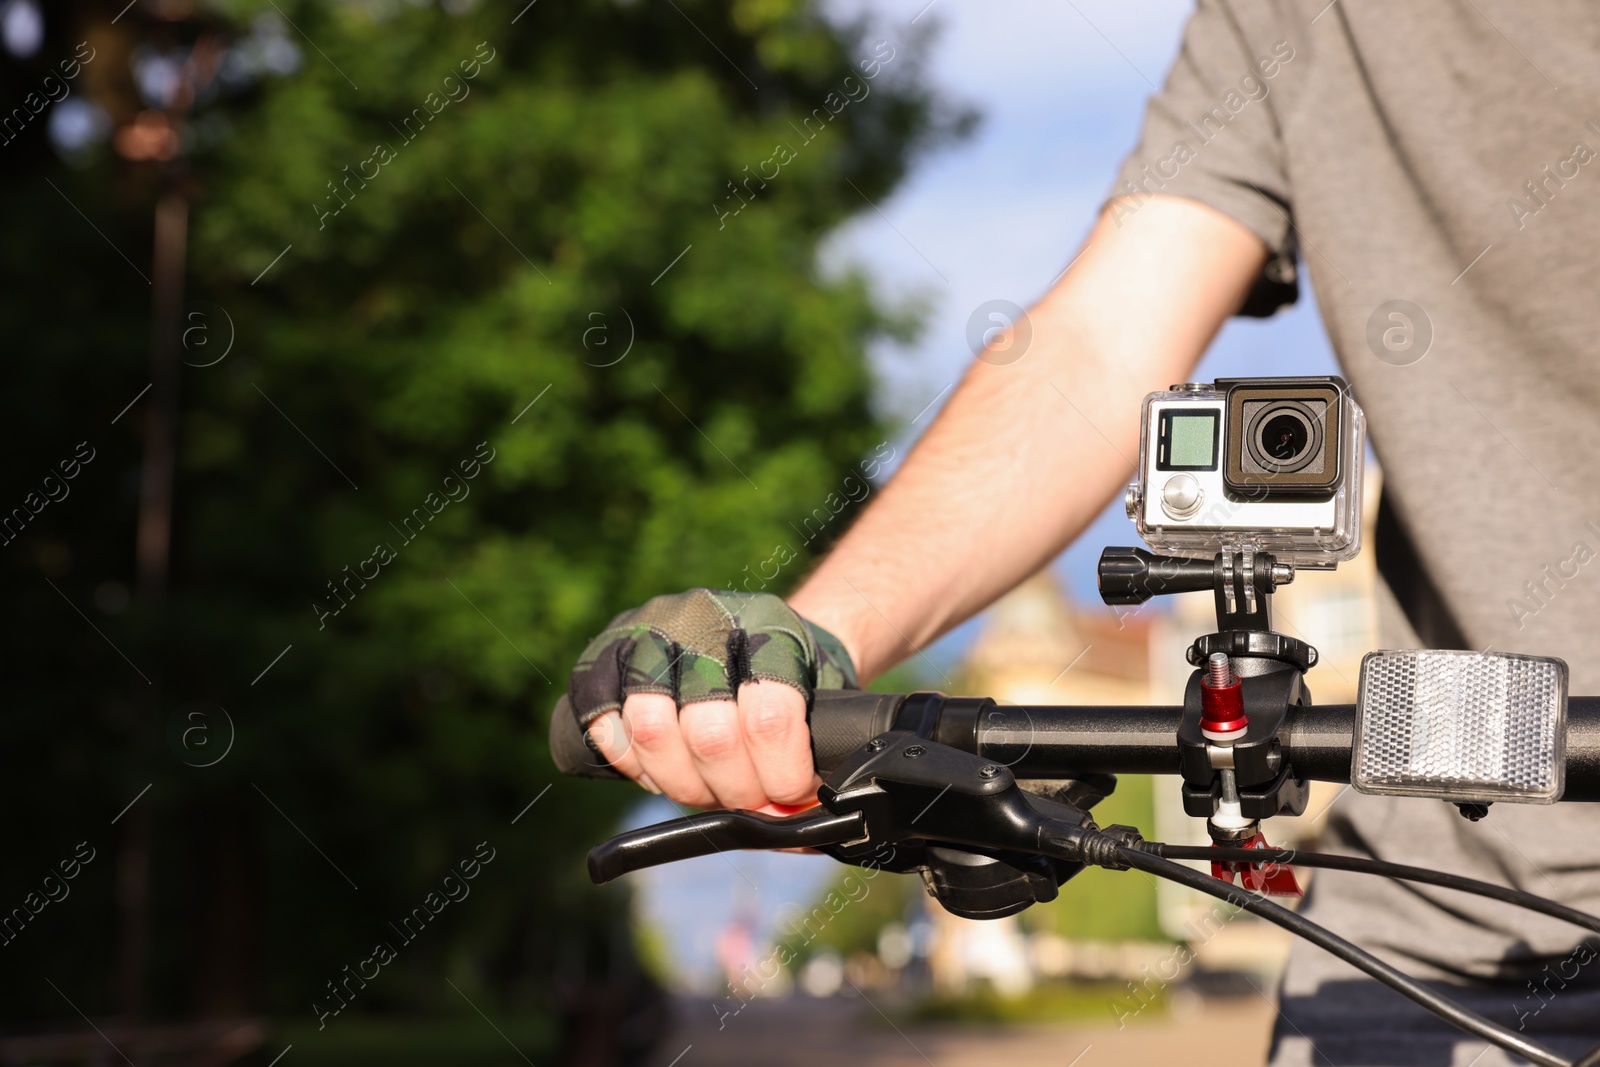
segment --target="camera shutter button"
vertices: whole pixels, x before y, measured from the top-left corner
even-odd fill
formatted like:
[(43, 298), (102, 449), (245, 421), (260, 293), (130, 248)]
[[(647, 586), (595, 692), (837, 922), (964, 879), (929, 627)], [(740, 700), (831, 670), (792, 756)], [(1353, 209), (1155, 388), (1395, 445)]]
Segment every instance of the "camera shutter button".
[(1204, 494), (1197, 479), (1191, 474), (1181, 473), (1173, 476), (1164, 483), (1161, 495), (1162, 510), (1170, 517), (1176, 519), (1186, 519), (1197, 513), (1203, 502)]

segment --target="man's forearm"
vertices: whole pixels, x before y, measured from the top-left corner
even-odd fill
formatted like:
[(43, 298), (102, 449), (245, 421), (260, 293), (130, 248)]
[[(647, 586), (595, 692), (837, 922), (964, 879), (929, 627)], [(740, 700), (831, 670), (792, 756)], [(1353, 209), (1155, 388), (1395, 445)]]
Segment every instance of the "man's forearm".
[(1185, 379), (1223, 321), (1237, 309), (1266, 257), (1261, 240), (1238, 223), (1194, 201), (1157, 197), (1121, 229), (1104, 213), (1075, 266), (1031, 311), (1032, 343), (1021, 359), (1003, 366), (975, 360), (945, 408), (883, 491), (789, 601), (798, 612), (837, 635), (850, 651), (864, 682), (930, 642), (1042, 567), (1084, 529), (1129, 478), (1137, 455), (1140, 402), (1145, 393)]

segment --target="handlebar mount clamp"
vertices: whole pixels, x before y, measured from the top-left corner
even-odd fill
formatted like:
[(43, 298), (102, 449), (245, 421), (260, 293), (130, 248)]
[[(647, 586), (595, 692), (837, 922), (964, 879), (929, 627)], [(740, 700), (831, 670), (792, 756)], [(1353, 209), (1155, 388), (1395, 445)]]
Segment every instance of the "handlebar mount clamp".
[[(1165, 593), (1213, 591), (1218, 631), (1198, 638), (1186, 652), (1187, 662), (1197, 668), (1189, 681), (1178, 737), (1183, 806), (1188, 815), (1208, 819), (1214, 841), (1231, 844), (1256, 837), (1260, 819), (1305, 811), (1310, 787), (1285, 759), (1279, 737), (1289, 707), (1311, 703), (1302, 675), (1317, 662), (1318, 652), (1311, 644), (1271, 629), (1270, 594), (1294, 579), (1294, 568), (1266, 552), (1238, 551), (1217, 553), (1211, 560), (1157, 555), (1141, 548), (1106, 548), (1100, 558), (1098, 574), (1101, 597), (1109, 605), (1138, 605)], [(1217, 741), (1202, 729), (1207, 668), (1240, 683), (1248, 725), (1236, 735)]]

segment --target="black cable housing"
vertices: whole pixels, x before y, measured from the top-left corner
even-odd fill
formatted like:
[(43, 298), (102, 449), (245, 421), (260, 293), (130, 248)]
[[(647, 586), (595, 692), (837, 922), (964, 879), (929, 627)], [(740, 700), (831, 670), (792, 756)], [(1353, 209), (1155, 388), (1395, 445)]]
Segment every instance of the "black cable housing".
[(1462, 876), (1379, 860), (1285, 849), (1253, 849), (1212, 846), (1183, 846), (1144, 841), (1143, 850), (1167, 859), (1278, 864), (1349, 871), (1432, 885), (1497, 900), (1533, 911), (1600, 933), (1600, 918), (1529, 893)]
[(1136, 847), (1118, 845), (1119, 857), (1127, 866), (1184, 885), (1248, 911), (1295, 934), (1362, 971), (1461, 1030), (1468, 1032), (1545, 1067), (1573, 1067), (1570, 1062), (1555, 1052), (1469, 1010), (1325, 928), (1280, 905), (1171, 860)]
[[(1457, 875), (1379, 860), (1319, 853), (1305, 853), (1290, 849), (1251, 849), (1210, 846), (1181, 846), (1155, 842), (1143, 842), (1141, 847), (1152, 854), (1175, 860), (1206, 860), (1230, 862), (1261, 862), (1350, 871), (1433, 885), (1498, 900), (1552, 917), (1600, 933), (1600, 918), (1532, 894)], [(1600, 1067), (1600, 1045), (1573, 1063), (1572, 1067)]]

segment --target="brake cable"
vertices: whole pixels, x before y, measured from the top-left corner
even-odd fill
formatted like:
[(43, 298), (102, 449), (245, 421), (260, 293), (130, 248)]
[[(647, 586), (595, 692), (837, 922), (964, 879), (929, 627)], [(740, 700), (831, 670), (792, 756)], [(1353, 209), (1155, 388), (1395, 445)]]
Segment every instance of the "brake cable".
[(1453, 1025), (1545, 1067), (1584, 1067), (1596, 1061), (1600, 1048), (1573, 1063), (1557, 1053), (1479, 1015), (1314, 922), (1282, 906), (1176, 862), (1131, 845), (1116, 844), (1116, 857), (1128, 866), (1174, 882), (1225, 901), (1290, 931), (1360, 970)]
[(1145, 851), (1165, 859), (1279, 864), (1347, 871), (1433, 885), (1500, 901), (1546, 915), (1600, 933), (1600, 918), (1530, 893), (1462, 876), (1379, 860), (1286, 849), (1262, 848), (1233, 848), (1218, 846), (1185, 846), (1146, 841), (1139, 846)]

